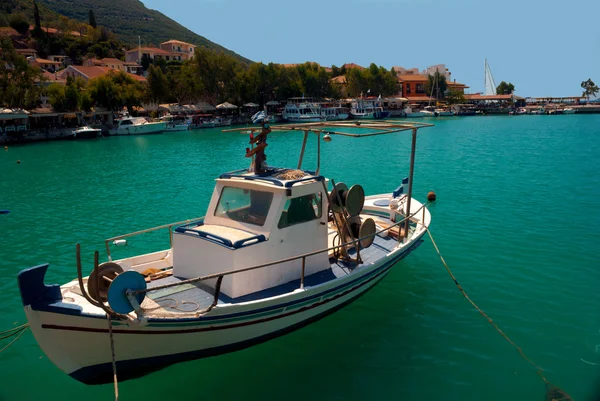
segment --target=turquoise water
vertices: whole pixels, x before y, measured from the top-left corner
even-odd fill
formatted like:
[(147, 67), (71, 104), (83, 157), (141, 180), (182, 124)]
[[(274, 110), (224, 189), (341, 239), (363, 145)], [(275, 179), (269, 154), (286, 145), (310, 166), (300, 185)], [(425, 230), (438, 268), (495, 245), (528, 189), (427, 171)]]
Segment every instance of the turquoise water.
[[(581, 401), (600, 398), (600, 354), (594, 351), (600, 343), (600, 279), (598, 251), (600, 240), (600, 115), (481, 117), (435, 119), (435, 127), (422, 130), (418, 140), (414, 196), (423, 201), (427, 192), (435, 189), (439, 200), (431, 207), (433, 236), (464, 289), (536, 363), (542, 366), (548, 379)], [(428, 239), (417, 251), (398, 264), (378, 286), (354, 303), (327, 318), (284, 337), (236, 353), (175, 365), (140, 379), (119, 384), (121, 399), (303, 400), (307, 397), (320, 400), (543, 400), (546, 388), (533, 369), (456, 290)], [(39, 143), (0, 150), (0, 208), (12, 211), (0, 217), (0, 332), (25, 321), (15, 280), (18, 270), (49, 261), (48, 282), (62, 283), (75, 277), (75, 242), (81, 242), (86, 272), (90, 270), (94, 249), (103, 252), (105, 238), (145, 228), (204, 215), (215, 177), (224, 171), (246, 167), (245, 150), (247, 138), (237, 133), (204, 130), (142, 137), (105, 138), (97, 141)], [(367, 193), (390, 192), (407, 173), (410, 140), (407, 134), (357, 139), (337, 138), (323, 146), (322, 172), (338, 181), (363, 184)], [(0, 354), (0, 400), (111, 400), (113, 385), (84, 386), (61, 372), (43, 354), (29, 331), (14, 346)], [(267, 151), (269, 165), (294, 166), (300, 147), (300, 136), (293, 133), (272, 134)], [(135, 238), (116, 256), (158, 249), (168, 244), (167, 234)], [(308, 157), (304, 168), (313, 168), (316, 159)]]

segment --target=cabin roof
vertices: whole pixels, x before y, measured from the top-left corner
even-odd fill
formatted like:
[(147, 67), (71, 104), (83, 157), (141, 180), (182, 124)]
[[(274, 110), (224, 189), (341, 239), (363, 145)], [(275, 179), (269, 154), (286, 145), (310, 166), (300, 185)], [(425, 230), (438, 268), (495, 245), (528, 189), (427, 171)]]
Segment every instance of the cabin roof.
[[(316, 182), (322, 182), (325, 178), (320, 175), (315, 175), (315, 171), (301, 170), (297, 170), (285, 168), (272, 167), (267, 170), (267, 172), (258, 174), (253, 172), (250, 172), (246, 169), (237, 170), (219, 175), (219, 179), (238, 179), (250, 181), (256, 181), (278, 187), (286, 188), (290, 188), (296, 184), (313, 180)], [(304, 177), (286, 180), (283, 176), (287, 173), (293, 173), (300, 172), (304, 173)]]

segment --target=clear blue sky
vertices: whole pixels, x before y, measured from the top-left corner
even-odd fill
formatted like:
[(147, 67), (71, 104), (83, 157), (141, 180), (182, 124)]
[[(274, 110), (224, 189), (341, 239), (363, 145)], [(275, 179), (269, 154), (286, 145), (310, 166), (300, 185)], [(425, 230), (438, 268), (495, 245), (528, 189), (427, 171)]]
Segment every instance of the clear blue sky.
[(295, 1), (288, 0), (142, 0), (147, 7), (158, 10), (195, 32), (254, 61), (285, 63), (312, 61), (328, 66), (353, 62), (367, 67), (372, 61), (389, 69), (395, 65), (423, 69), (429, 65), (445, 63), (456, 80), (471, 86), (470, 93), (484, 91), (484, 58), (488, 59), (496, 84), (503, 80), (512, 82), (520, 96), (577, 96), (581, 94), (580, 82), (590, 78), (600, 86), (600, 0), (507, 0), (501, 1), (479, 0), (312, 0)]

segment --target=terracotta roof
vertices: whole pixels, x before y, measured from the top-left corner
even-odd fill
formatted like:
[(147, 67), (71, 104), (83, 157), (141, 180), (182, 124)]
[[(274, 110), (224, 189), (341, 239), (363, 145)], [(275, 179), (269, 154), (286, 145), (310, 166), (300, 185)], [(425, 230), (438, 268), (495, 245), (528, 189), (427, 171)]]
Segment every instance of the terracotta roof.
[(58, 65), (62, 64), (61, 62), (48, 60), (47, 59), (37, 58), (33, 60), (30, 62), (41, 64), (54, 65)]
[(346, 63), (341, 67), (345, 67), (347, 69), (355, 68), (363, 70), (366, 68), (354, 63)]
[(406, 75), (399, 75), (398, 77), (398, 81), (403, 82), (423, 82), (428, 80), (428, 77), (424, 75), (416, 74), (410, 74)]
[[(61, 71), (61, 76), (66, 71), (70, 69), (74, 69), (83, 75), (90, 79), (96, 78), (107, 74), (113, 72), (118, 72), (119, 70), (112, 69), (108, 67), (92, 66), (76, 66), (72, 65)], [(146, 78), (130, 73), (125, 73), (129, 76), (138, 81), (142, 82), (146, 82)]]
[(115, 58), (104, 58), (100, 60), (101, 62), (106, 64), (110, 63), (117, 64), (123, 64), (123, 61), (120, 60)]
[(428, 96), (407, 96), (406, 99), (410, 102), (418, 102), (431, 101), (435, 101), (435, 98), (432, 98)]
[(160, 44), (181, 44), (194, 47), (198, 47), (197, 46), (186, 42), (175, 40), (168, 40), (170, 41), (163, 42)]
[(59, 77), (57, 73), (51, 73), (47, 71), (44, 70), (43, 73), (44, 78), (50, 83), (53, 83), (66, 84), (66, 80)]
[(22, 55), (27, 55), (31, 54), (34, 55), (38, 52), (36, 50), (27, 48), (28, 49), (15, 49), (16, 52)]
[(140, 67), (142, 66), (135, 62), (124, 62), (123, 64), (126, 66)]
[[(148, 47), (141, 47), (139, 50), (143, 53), (153, 53), (158, 55), (169, 56), (177, 56), (181, 54), (177, 53), (170, 52), (160, 48)], [(136, 52), (138, 51), (138, 48), (135, 48), (128, 50), (127, 53)]]
[(512, 95), (491, 95), (471, 94), (467, 94), (463, 96), (466, 98), (464, 99), (471, 100), (509, 100), (516, 96)]
[(468, 88), (470, 87), (466, 85), (458, 82), (454, 82), (448, 81), (447, 84), (450, 87), (455, 87)]
[(347, 84), (347, 80), (345, 75), (342, 75), (338, 76), (333, 78), (332, 77), (330, 81), (333, 82), (340, 84)]

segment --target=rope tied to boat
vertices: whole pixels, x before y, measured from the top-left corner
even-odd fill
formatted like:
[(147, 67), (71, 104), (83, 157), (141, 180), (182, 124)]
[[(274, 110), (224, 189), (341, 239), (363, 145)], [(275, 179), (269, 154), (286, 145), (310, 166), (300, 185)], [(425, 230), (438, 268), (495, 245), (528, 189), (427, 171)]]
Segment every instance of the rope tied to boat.
[(427, 226), (427, 232), (436, 251), (451, 278), (461, 293), (467, 300), (502, 336), (507, 342), (515, 348), (524, 359), (536, 369), (536, 374), (544, 381), (546, 388), (546, 401), (573, 401), (573, 398), (567, 393), (565, 391), (554, 385), (544, 376), (542, 368), (525, 355), (521, 347), (516, 344), (492, 319), (492, 318), (483, 311), (468, 295), (462, 287), (452, 272), (442, 255), (431, 233), (431, 230)]
[(25, 323), (16, 327), (0, 332), (0, 340), (9, 339), (7, 338), (15, 337), (14, 339), (1, 349), (0, 348), (0, 353), (6, 350), (18, 340), (29, 327), (29, 323)]

